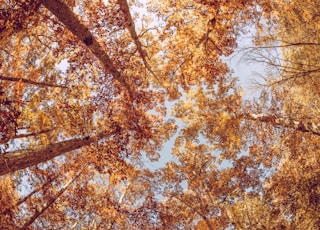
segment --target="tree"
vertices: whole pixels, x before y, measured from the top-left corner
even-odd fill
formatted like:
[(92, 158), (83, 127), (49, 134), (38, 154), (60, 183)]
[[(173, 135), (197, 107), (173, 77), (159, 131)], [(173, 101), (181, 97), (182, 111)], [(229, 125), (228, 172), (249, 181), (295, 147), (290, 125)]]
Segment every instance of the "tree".
[[(319, 24), (317, 1), (309, 1), (305, 2), (295, 1), (285, 4), (279, 1), (270, 3), (267, 20), (271, 26), (267, 28), (262, 25), (257, 41), (261, 47), (258, 57), (268, 65), (277, 70), (270, 76), (266, 76), (267, 82), (272, 88), (271, 92), (279, 101), (283, 101), (282, 106), (272, 107), (272, 113), (280, 114), (284, 117), (289, 117), (291, 121), (296, 120), (296, 122), (287, 121), (286, 124), (295, 123), (300, 131), (304, 130), (302, 123), (310, 127), (316, 128), (318, 123), (317, 99), (318, 89), (317, 77), (319, 73), (318, 63), (319, 35), (317, 28)], [(278, 157), (279, 163), (275, 167), (264, 186), (262, 206), (269, 208), (268, 215), (272, 217), (274, 221), (269, 221), (269, 226), (276, 226), (276, 228), (316, 228), (319, 221), (317, 213), (319, 208), (314, 202), (318, 195), (318, 173), (314, 167), (318, 164), (317, 155), (318, 142), (317, 133), (304, 134), (300, 132), (291, 133), (283, 132), (275, 143), (271, 144), (276, 148), (264, 153)], [(277, 48), (281, 53), (281, 58), (268, 55), (263, 49)], [(240, 230), (245, 222), (245, 217), (241, 216), (239, 226)], [(258, 151), (265, 149), (266, 140), (259, 146)], [(257, 146), (249, 150), (256, 151)]]
[[(23, 202), (26, 215), (30, 214), (33, 218), (13, 217), (20, 227), (29, 225), (38, 226), (46, 226), (43, 221), (60, 225), (66, 214), (55, 204), (65, 197), (59, 191), (58, 186), (63, 184), (63, 173), (78, 172), (77, 165), (69, 157), (60, 157), (57, 161), (45, 162), (58, 155), (66, 153), (84, 146), (95, 149), (89, 155), (90, 149), (85, 155), (90, 161), (85, 165), (93, 171), (109, 174), (116, 181), (124, 176), (114, 173), (121, 168), (111, 170), (118, 164), (125, 166), (123, 159), (128, 158), (137, 163), (143, 150), (150, 158), (156, 159), (158, 150), (163, 142), (168, 138), (175, 128), (171, 121), (165, 123), (160, 115), (147, 113), (151, 109), (163, 114), (163, 93), (158, 90), (150, 90), (148, 79), (141, 74), (145, 66), (137, 67), (140, 58), (134, 57), (134, 48), (130, 47), (131, 39), (125, 32), (116, 32), (125, 24), (119, 11), (114, 17), (121, 16), (119, 22), (108, 22), (110, 33), (116, 42), (101, 41), (97, 42), (88, 24), (84, 25), (70, 9), (71, 5), (59, 1), (43, 2), (55, 15), (50, 14), (42, 5), (31, 7), (31, 2), (8, 2), (4, 9), (11, 13), (11, 7), (16, 7), (23, 27), (18, 30), (11, 31), (10, 23), (14, 22), (15, 17), (6, 18), (4, 31), (9, 31), (7, 36), (1, 37), (3, 57), (13, 61), (2, 65), (1, 72), (3, 83), (8, 90), (6, 97), (14, 97), (19, 103), (19, 115), (15, 117), (15, 132), (22, 131), (27, 133), (10, 135), (10, 138), (24, 138), (24, 148), (2, 155), (2, 174), (24, 168), (28, 168), (23, 175), (27, 177), (31, 185), (45, 183), (54, 175), (60, 175), (58, 181), (54, 179), (47, 189), (43, 189)], [(67, 201), (86, 199), (96, 193), (91, 185), (80, 194), (79, 186), (86, 185), (93, 176), (86, 171), (81, 173), (84, 177), (83, 182), (75, 182), (77, 186)], [(83, 206), (77, 201), (75, 207), (80, 216), (84, 216), (84, 222), (80, 225), (89, 226), (87, 220), (89, 209), (82, 210)], [(116, 3), (106, 6), (101, 2), (96, 2), (93, 8), (101, 8), (113, 13)], [(88, 19), (98, 21), (97, 16), (103, 19), (102, 13), (90, 16), (90, 8), (80, 5), (83, 10), (87, 11)], [(58, 70), (57, 64), (66, 60), (69, 66), (65, 73)], [(119, 48), (120, 54), (111, 59), (107, 46), (111, 49), (113, 56)], [(32, 13), (24, 15), (21, 9), (28, 6)], [(12, 71), (16, 66), (20, 66), (25, 57), (27, 61), (16, 71)], [(9, 50), (10, 46), (16, 47), (20, 44), (20, 49)], [(45, 208), (38, 207), (40, 203), (48, 204)], [(31, 45), (37, 48), (32, 49), (22, 48)], [(37, 15), (40, 19), (33, 18), (29, 15)], [(55, 11), (57, 6), (61, 6), (60, 11)], [(32, 24), (23, 20), (34, 20)], [(119, 190), (110, 188), (116, 194)], [(131, 167), (128, 175), (136, 167)], [(98, 197), (96, 202), (92, 204), (98, 206)], [(63, 167), (59, 166), (59, 162), (63, 162)], [(117, 203), (111, 203), (116, 209)], [(102, 216), (100, 208), (97, 213)], [(55, 214), (53, 219), (49, 212)], [(17, 175), (16, 181), (22, 176)], [(53, 194), (59, 194), (56, 199)], [(132, 216), (138, 215), (132, 211)], [(79, 156), (76, 161), (81, 161)], [(109, 147), (104, 149), (104, 145)], [(67, 207), (71, 207), (69, 202)]]
[[(257, 47), (249, 48), (246, 53), (251, 60), (265, 63), (270, 69), (271, 74), (265, 77), (266, 84), (272, 87), (278, 87), (285, 88), (285, 112), (291, 117), (298, 119), (317, 117), (317, 111), (309, 108), (315, 107), (317, 103), (314, 100), (317, 96), (319, 69), (318, 61), (319, 57), (319, 34), (318, 30), (319, 20), (318, 13), (319, 3), (316, 1), (308, 1), (304, 2), (298, 1), (292, 1), (288, 4), (278, 1), (273, 2), (266, 2), (266, 19), (268, 22), (268, 27), (264, 26), (263, 21), (257, 26), (259, 27), (258, 34), (256, 39)], [(310, 114), (306, 118), (305, 114)]]
[[(293, 116), (283, 110), (287, 99), (283, 100), (284, 88), (272, 88), (271, 94), (263, 93), (257, 101), (243, 102), (240, 86), (222, 58), (234, 52), (239, 34), (248, 26), (258, 21), (263, 13), (268, 16), (282, 8), (265, 1), (196, 1), (192, 4), (185, 2), (160, 1), (134, 2), (124, 0), (114, 1), (72, 1), (51, 0), (47, 1), (7, 1), (3, 5), (0, 36), (1, 122), (6, 125), (0, 130), (4, 151), (0, 156), (1, 183), (9, 190), (2, 189), (1, 228), (36, 228), (149, 229), (208, 229), (276, 227), (286, 226), (304, 228), (308, 222), (315, 226), (319, 222), (310, 218), (317, 210), (317, 172), (307, 171), (316, 167), (316, 151), (301, 177), (300, 169), (290, 172), (292, 158), (297, 165), (301, 165), (303, 151), (310, 152), (318, 147), (319, 126), (317, 122)], [(156, 161), (165, 154), (161, 147), (168, 140), (174, 141), (172, 152), (174, 159), (161, 168), (154, 170), (148, 168), (148, 161)], [(148, 11), (146, 16), (136, 15), (136, 9), (142, 7)], [(174, 105), (169, 120), (166, 109), (168, 101)], [(286, 196), (294, 190), (294, 200), (288, 200)], [(283, 186), (289, 177), (289, 191)], [(269, 217), (262, 223), (259, 219), (263, 216)], [(306, 206), (296, 200), (311, 204)], [(255, 212), (255, 217), (247, 218)], [(150, 17), (157, 18), (153, 23)], [(307, 191), (309, 196), (302, 197)]]

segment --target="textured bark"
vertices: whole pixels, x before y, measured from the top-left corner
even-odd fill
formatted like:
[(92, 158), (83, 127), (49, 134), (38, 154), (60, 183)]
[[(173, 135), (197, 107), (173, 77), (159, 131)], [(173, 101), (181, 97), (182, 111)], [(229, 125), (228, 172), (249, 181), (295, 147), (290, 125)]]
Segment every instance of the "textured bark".
[(75, 36), (85, 44), (90, 50), (98, 59), (102, 64), (106, 72), (108, 72), (123, 86), (127, 89), (130, 94), (132, 94), (130, 87), (121, 75), (121, 74), (114, 65), (112, 61), (106, 52), (98, 42), (93, 35), (85, 25), (81, 23), (81, 22), (68, 6), (64, 2), (57, 0), (41, 0), (42, 5), (45, 7), (53, 14), (58, 18), (60, 22), (64, 24), (68, 30), (70, 30), (73, 34)]
[(19, 81), (33, 85), (36, 85), (42, 87), (51, 87), (64, 88), (68, 88), (65, 86), (55, 84), (40, 82), (38, 82), (22, 78), (7, 77), (2, 75), (0, 75), (0, 80), (10, 81), (19, 82)]
[(0, 156), (0, 176), (9, 173), (35, 165), (42, 162), (45, 162), (57, 156), (62, 155), (68, 152), (79, 149), (79, 148), (90, 145), (90, 144), (95, 142), (99, 139), (108, 135), (105, 133), (101, 133), (95, 137), (77, 138), (73, 139), (59, 142), (51, 144), (44, 146), (40, 146), (33, 148), (23, 150), (19, 150), (5, 153)]
[(287, 128), (291, 128), (302, 132), (309, 133), (320, 136), (320, 124), (313, 123), (308, 121), (298, 121), (288, 117), (278, 117), (273, 115), (257, 114), (244, 114), (243, 117), (250, 120), (255, 120), (263, 122), (269, 122), (277, 126), (279, 126)]

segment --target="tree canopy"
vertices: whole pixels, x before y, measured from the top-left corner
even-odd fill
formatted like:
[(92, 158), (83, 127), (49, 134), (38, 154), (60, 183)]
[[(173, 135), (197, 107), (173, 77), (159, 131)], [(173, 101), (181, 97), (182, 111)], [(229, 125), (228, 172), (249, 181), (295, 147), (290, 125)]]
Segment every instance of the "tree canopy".
[[(320, 30), (319, 3), (315, 0), (265, 1), (257, 0), (203, 1), (105, 0), (83, 1), (61, 0), (5, 0), (0, 5), (0, 229), (222, 229), (316, 229), (320, 224), (320, 160), (319, 79)], [(243, 98), (243, 90), (238, 78), (225, 60), (238, 52), (243, 53), (246, 59), (265, 64), (269, 68), (264, 77), (265, 84), (258, 97)], [(239, 51), (239, 37), (253, 34), (251, 47)]]

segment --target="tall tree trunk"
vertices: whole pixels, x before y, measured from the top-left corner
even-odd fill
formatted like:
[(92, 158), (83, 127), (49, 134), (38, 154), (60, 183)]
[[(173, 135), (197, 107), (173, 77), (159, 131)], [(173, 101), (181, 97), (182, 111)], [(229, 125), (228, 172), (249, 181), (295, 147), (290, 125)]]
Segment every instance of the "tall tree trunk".
[(133, 96), (129, 86), (121, 74), (114, 65), (108, 54), (106, 52), (98, 42), (93, 35), (86, 26), (85, 26), (65, 3), (59, 0), (40, 0), (42, 5), (45, 7), (60, 20), (60, 22), (64, 24), (68, 30), (74, 34), (77, 38), (83, 42), (98, 59), (102, 64), (106, 72), (110, 72), (115, 79), (123, 86), (127, 89), (130, 95)]
[(91, 144), (104, 137), (111, 135), (104, 132), (93, 137), (77, 138), (50, 144), (45, 146), (40, 146), (28, 149), (14, 151), (5, 153), (0, 156), (0, 176), (9, 173), (35, 165), (42, 162), (45, 162), (54, 158), (55, 157), (80, 148)]

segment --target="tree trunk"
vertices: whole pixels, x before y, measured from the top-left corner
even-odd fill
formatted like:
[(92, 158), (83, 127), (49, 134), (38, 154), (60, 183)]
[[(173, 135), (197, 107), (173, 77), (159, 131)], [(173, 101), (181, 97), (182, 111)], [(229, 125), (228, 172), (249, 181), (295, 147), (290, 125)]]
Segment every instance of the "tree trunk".
[(126, 26), (128, 29), (132, 38), (133, 39), (136, 46), (139, 54), (145, 66), (150, 73), (157, 79), (159, 79), (158, 78), (147, 61), (146, 59), (146, 55), (143, 49), (142, 50), (142, 45), (136, 32), (135, 25), (130, 12), (129, 7), (127, 0), (118, 0), (118, 3), (122, 12), (124, 13), (127, 25)]
[(320, 124), (313, 123), (309, 121), (298, 121), (293, 119), (289, 117), (278, 117), (273, 115), (257, 114), (246, 114), (241, 116), (247, 119), (259, 121), (263, 122), (267, 122), (271, 123), (276, 126), (281, 126), (281, 127), (294, 129), (302, 132), (309, 133), (320, 136)]
[(35, 165), (39, 163), (45, 162), (52, 159), (57, 156), (62, 155), (68, 152), (79, 149), (79, 148), (90, 145), (90, 144), (95, 142), (101, 138), (109, 136), (104, 132), (93, 137), (77, 138), (47, 145), (45, 146), (40, 146), (28, 149), (9, 152), (0, 155), (0, 176), (9, 173)]
[(68, 30), (86, 45), (90, 50), (98, 59), (102, 64), (106, 72), (111, 73), (114, 78), (123, 86), (128, 90), (129, 94), (132, 94), (130, 87), (121, 75), (121, 74), (114, 65), (108, 54), (106, 52), (98, 42), (93, 35), (85, 25), (81, 23), (81, 22), (68, 6), (63, 2), (59, 0), (41, 0), (41, 4), (46, 8), (60, 20), (60, 22), (64, 24)]
[(36, 221), (38, 217), (44, 213), (47, 209), (51, 207), (54, 203), (68, 188), (81, 174), (81, 172), (80, 172), (63, 187), (53, 198), (51, 198), (47, 204), (43, 206), (43, 208), (39, 211), (40, 210), (36, 210), (33, 216), (25, 223), (23, 227), (20, 228), (18, 228), (22, 230), (26, 229)]

